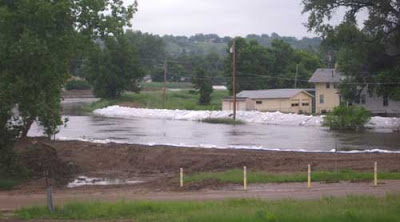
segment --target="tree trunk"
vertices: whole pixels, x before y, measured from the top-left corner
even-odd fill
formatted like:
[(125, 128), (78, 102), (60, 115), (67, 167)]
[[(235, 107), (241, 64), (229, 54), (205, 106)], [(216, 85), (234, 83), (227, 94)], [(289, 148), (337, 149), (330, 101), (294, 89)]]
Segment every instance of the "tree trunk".
[(28, 119), (25, 123), (22, 131), (21, 138), (26, 138), (28, 133), (30, 129), (32, 124), (33, 124), (33, 119)]

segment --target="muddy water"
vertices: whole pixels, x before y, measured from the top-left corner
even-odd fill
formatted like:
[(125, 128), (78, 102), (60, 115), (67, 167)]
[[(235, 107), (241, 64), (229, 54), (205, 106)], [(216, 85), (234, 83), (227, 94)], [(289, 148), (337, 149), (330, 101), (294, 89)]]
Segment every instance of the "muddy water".
[[(157, 119), (135, 118), (124, 119), (122, 118), (111, 118), (95, 116), (81, 113), (78, 107), (83, 101), (68, 101), (64, 103), (64, 115), (70, 119), (66, 127), (61, 127), (57, 138), (100, 140), (110, 140), (123, 143), (148, 144), (161, 144), (187, 146), (220, 147), (247, 148), (259, 148), (289, 150), (324, 151), (329, 151), (336, 148), (339, 150), (368, 150), (372, 149), (393, 150), (400, 150), (400, 134), (389, 131), (367, 131), (356, 133), (333, 132), (321, 127), (309, 127), (279, 126), (256, 124), (248, 124), (237, 126), (218, 124), (211, 124), (192, 121), (182, 121)], [(37, 136), (41, 135), (41, 130), (34, 125), (29, 134), (31, 136)]]

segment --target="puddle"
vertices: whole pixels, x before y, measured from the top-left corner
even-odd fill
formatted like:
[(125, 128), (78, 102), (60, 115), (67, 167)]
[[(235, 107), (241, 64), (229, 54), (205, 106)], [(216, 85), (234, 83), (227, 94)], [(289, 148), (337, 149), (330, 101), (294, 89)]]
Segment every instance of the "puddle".
[(83, 176), (80, 176), (66, 186), (69, 188), (71, 188), (83, 186), (104, 186), (115, 185), (134, 184), (143, 183), (144, 181), (133, 180), (119, 179), (100, 178), (96, 178)]

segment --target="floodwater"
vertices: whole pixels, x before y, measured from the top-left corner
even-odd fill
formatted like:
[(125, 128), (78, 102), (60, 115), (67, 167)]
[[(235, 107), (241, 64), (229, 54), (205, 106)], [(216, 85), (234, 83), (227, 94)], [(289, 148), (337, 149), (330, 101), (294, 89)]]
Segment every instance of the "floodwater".
[(114, 179), (106, 178), (94, 178), (83, 176), (79, 176), (73, 181), (69, 183), (68, 183), (67, 187), (70, 188), (85, 186), (104, 186), (115, 185), (134, 184), (143, 183), (143, 181), (137, 180)]
[[(111, 118), (80, 113), (79, 104), (86, 101), (72, 101), (63, 102), (64, 114), (69, 120), (66, 127), (60, 127), (60, 133), (55, 137), (63, 139), (108, 140), (121, 143), (146, 144), (153, 145), (160, 144), (182, 146), (229, 148), (273, 149), (307, 151), (330, 151), (335, 149), (339, 151), (380, 149), (385, 150), (400, 151), (400, 134), (394, 133), (389, 130), (373, 131), (369, 130), (357, 133), (351, 132), (334, 132), (322, 127), (279, 126), (247, 123), (249, 124), (235, 126), (220, 124), (212, 124), (192, 121), (140, 118)], [(32, 126), (29, 136), (41, 136), (41, 130), (36, 126)]]

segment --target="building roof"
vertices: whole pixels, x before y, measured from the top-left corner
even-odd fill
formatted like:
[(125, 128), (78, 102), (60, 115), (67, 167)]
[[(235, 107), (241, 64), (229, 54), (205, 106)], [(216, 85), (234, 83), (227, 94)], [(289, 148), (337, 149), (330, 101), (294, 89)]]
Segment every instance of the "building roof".
[(334, 69), (323, 69), (319, 68), (321, 69), (317, 69), (309, 81), (309, 82), (314, 83), (337, 83), (341, 82), (341, 78), (342, 74)]
[(246, 90), (241, 92), (237, 94), (237, 98), (238, 97), (244, 98), (243, 97), (254, 99), (274, 99), (287, 98), (291, 98), (302, 92), (306, 93), (307, 94), (312, 97), (312, 95), (308, 93), (305, 89), (271, 89), (269, 90)]

